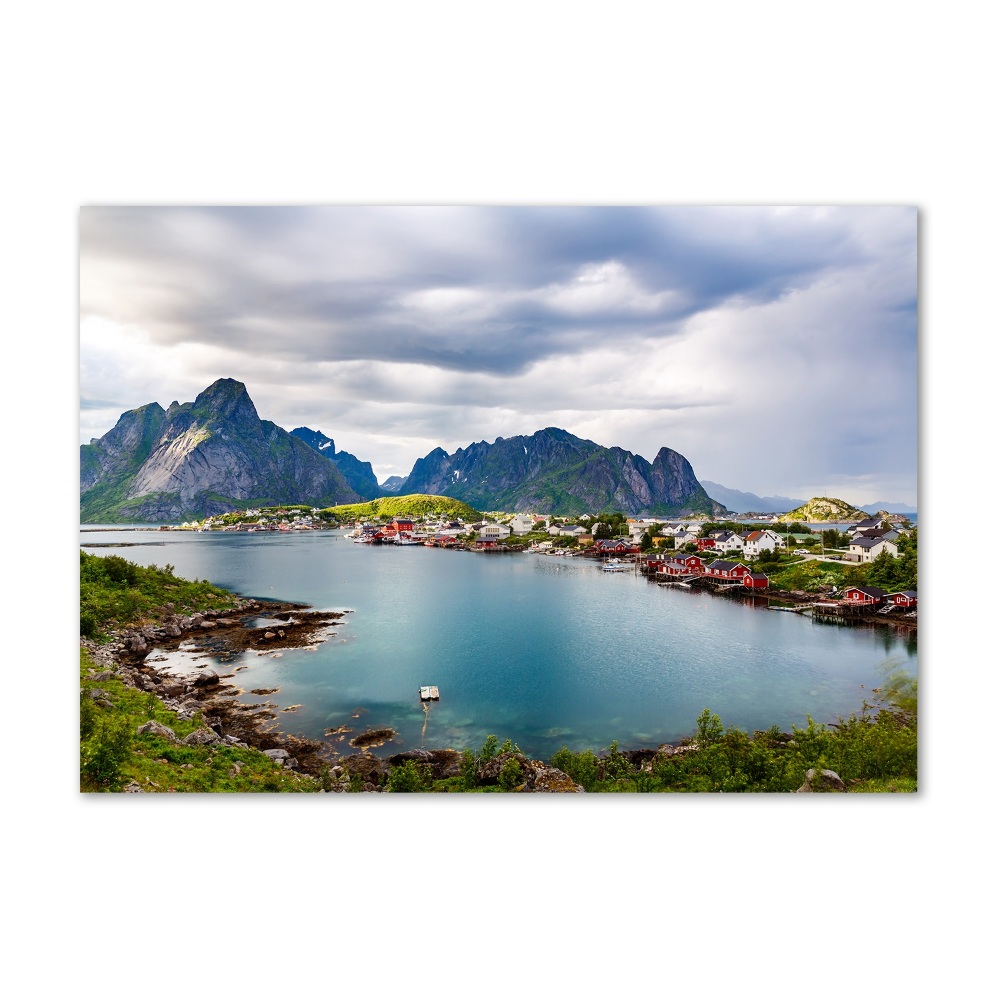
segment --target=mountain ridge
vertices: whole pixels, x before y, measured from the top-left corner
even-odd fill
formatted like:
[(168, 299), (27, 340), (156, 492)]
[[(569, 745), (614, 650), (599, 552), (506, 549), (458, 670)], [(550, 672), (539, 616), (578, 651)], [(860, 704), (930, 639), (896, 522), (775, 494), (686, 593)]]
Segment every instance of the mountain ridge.
[(736, 512), (782, 513), (806, 503), (806, 499), (798, 499), (780, 496), (761, 497), (755, 494), (734, 489), (703, 479), (700, 483), (711, 497)]
[(318, 452), (331, 460), (338, 468), (348, 483), (358, 494), (362, 500), (367, 501), (380, 498), (383, 494), (370, 462), (363, 462), (351, 453), (336, 450), (335, 442), (320, 431), (304, 427), (298, 427), (291, 431), (292, 436), (297, 437)]
[[(165, 409), (156, 401), (123, 413), (111, 431), (80, 447), (81, 520), (165, 521), (203, 517), (245, 507), (297, 502), (329, 507), (407, 493), (433, 494), (461, 500), (477, 510), (538, 511), (567, 515), (617, 510), (634, 515), (679, 517), (702, 513), (716, 518), (735, 512), (793, 513), (810, 502), (780, 496), (762, 497), (697, 479), (687, 458), (664, 446), (651, 461), (619, 447), (606, 447), (552, 425), (528, 435), (474, 442), (450, 454), (439, 446), (415, 461), (408, 477), (392, 476), (380, 485), (370, 463), (337, 449), (333, 438), (302, 425), (289, 432), (261, 418), (243, 383), (223, 377), (201, 392), (192, 403), (174, 401)], [(837, 500), (845, 509), (867, 515), (884, 510), (910, 511), (908, 505), (879, 503), (857, 508)]]
[(275, 424), (261, 419), (243, 384), (231, 379), (219, 379), (188, 403), (173, 402), (166, 410), (154, 402), (123, 414), (111, 432), (80, 448), (80, 515), (82, 524), (108, 520), (151, 522), (199, 518), (244, 507), (299, 502), (324, 507), (360, 499), (336, 465)]
[(661, 448), (652, 462), (618, 447), (604, 447), (557, 427), (547, 427), (532, 434), (475, 442), (450, 454), (439, 446), (417, 461), (399, 489), (411, 493), (435, 493), (460, 499), (477, 509), (519, 512), (542, 510), (571, 515), (617, 509), (633, 515), (681, 516), (698, 512), (721, 517), (728, 509), (708, 496), (697, 480), (687, 458), (666, 447)]

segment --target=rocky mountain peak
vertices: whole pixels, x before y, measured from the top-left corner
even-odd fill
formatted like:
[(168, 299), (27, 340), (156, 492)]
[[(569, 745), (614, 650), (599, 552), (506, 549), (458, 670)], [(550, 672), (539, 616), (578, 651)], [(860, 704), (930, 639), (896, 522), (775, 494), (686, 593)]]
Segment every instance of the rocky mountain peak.
[(221, 378), (205, 389), (196, 397), (193, 408), (194, 412), (210, 414), (216, 420), (239, 423), (250, 421), (259, 421), (258, 413), (243, 383), (229, 378)]

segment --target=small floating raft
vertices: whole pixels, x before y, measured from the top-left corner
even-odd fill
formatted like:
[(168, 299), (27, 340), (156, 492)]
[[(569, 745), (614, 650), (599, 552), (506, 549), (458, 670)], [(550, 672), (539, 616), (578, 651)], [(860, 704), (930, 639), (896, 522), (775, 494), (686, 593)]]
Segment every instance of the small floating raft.
[(421, 686), (419, 689), (419, 697), (422, 702), (432, 701), (436, 701), (440, 699), (439, 691), (437, 686)]

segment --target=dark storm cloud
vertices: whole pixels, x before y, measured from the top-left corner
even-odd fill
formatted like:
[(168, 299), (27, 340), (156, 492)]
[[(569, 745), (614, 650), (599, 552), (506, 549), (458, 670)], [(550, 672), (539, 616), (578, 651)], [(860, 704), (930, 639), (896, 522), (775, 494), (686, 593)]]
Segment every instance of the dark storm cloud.
[[(865, 256), (843, 211), (820, 220), (756, 209), (532, 208), (407, 209), (348, 207), (221, 208), (89, 208), (81, 212), (81, 309), (140, 326), (158, 343), (201, 343), (243, 350), (269, 349), (287, 359), (342, 360), (390, 359), (462, 371), (513, 375), (543, 359), (637, 336), (670, 339), (684, 319), (731, 301), (767, 302), (809, 284), (831, 268), (861, 263)], [(442, 289), (442, 305), (430, 300)]]

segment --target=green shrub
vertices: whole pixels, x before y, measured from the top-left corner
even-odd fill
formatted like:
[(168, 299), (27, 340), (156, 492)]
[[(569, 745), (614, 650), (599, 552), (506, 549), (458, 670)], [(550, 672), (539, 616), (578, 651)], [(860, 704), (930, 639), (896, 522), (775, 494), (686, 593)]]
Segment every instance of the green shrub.
[(391, 769), (385, 788), (387, 792), (421, 792), (429, 790), (432, 784), (431, 769), (425, 765), (419, 765), (410, 759), (402, 764)]
[(486, 737), (483, 745), (480, 750), (478, 755), (478, 759), (484, 762), (493, 759), (499, 753), (499, 742), (495, 735), (491, 734)]
[(620, 753), (617, 740), (610, 742), (608, 755), (603, 759), (605, 775), (608, 780), (615, 781), (625, 778), (629, 778), (635, 774), (635, 769), (625, 756)]
[(552, 766), (562, 771), (589, 792), (596, 789), (598, 782), (598, 764), (597, 759), (593, 751), (589, 749), (581, 752), (572, 752), (564, 745), (551, 759)]
[(511, 791), (523, 782), (523, 773), (522, 768), (518, 760), (514, 757), (509, 757), (503, 764), (499, 772), (498, 781), (499, 786), (505, 791)]
[(90, 781), (99, 786), (111, 789), (117, 788), (120, 783), (121, 767), (129, 759), (133, 737), (133, 727), (128, 716), (115, 716), (100, 719), (90, 739), (81, 746), (81, 771)]
[(96, 632), (97, 623), (94, 614), (87, 610), (81, 610), (80, 615), (80, 636), (84, 638), (93, 638)]
[(460, 766), (460, 773), (462, 786), (467, 789), (471, 789), (476, 787), (478, 783), (477, 774), (478, 765), (475, 754), (471, 750), (467, 749), (462, 752), (462, 758)]
[(93, 735), (97, 727), (98, 710), (88, 690), (81, 688), (80, 697), (80, 735), (81, 741), (86, 741)]
[(697, 742), (700, 747), (704, 748), (718, 741), (723, 736), (723, 726), (719, 716), (710, 712), (706, 707), (696, 720), (697, 730)]

